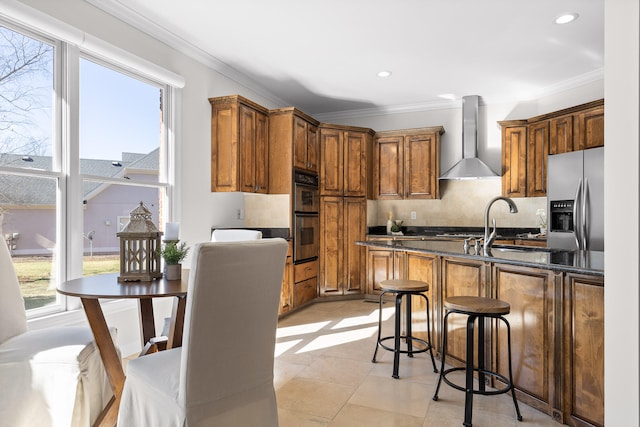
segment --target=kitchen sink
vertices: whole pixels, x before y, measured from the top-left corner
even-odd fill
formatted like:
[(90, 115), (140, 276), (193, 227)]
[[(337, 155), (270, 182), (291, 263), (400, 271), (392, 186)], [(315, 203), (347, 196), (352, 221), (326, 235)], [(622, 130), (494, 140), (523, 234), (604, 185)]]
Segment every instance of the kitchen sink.
[(492, 246), (492, 250), (507, 252), (537, 252), (552, 253), (562, 251), (567, 251), (565, 250), (551, 248), (535, 246), (512, 245), (500, 244), (495, 244)]

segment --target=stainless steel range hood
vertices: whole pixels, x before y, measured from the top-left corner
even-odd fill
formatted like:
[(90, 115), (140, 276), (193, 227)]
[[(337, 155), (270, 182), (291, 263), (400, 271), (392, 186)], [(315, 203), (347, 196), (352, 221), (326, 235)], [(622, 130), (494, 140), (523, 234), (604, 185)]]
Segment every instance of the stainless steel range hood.
[(463, 150), (462, 159), (440, 177), (440, 179), (448, 179), (452, 180), (467, 179), (482, 179), (499, 177), (499, 175), (477, 157), (477, 131), (478, 115), (479, 95), (463, 96), (462, 109), (463, 122), (462, 135)]

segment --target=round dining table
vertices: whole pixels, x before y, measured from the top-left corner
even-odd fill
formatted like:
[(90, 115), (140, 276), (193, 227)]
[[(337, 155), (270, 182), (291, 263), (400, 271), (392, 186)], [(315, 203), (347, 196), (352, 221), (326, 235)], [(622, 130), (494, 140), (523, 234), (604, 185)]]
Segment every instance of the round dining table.
[(61, 294), (80, 298), (97, 345), (114, 395), (95, 422), (94, 426), (116, 426), (118, 409), (125, 378), (122, 363), (100, 305), (100, 299), (137, 299), (139, 303), (143, 354), (155, 340), (156, 337), (152, 298), (175, 297), (172, 312), (166, 348), (181, 347), (189, 273), (188, 269), (183, 269), (181, 279), (175, 280), (158, 279), (151, 281), (136, 281), (118, 282), (118, 273), (88, 276), (63, 282), (56, 289)]

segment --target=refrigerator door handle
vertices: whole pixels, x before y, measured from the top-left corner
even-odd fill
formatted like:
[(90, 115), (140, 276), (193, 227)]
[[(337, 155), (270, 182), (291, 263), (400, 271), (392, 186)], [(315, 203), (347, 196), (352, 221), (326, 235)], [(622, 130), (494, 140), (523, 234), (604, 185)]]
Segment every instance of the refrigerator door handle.
[(588, 250), (587, 243), (588, 245), (588, 227), (589, 221), (588, 214), (589, 192), (589, 187), (587, 178), (585, 178), (583, 191), (582, 198), (582, 215), (581, 219), (582, 225), (582, 233), (581, 237), (582, 241), (582, 250)]
[(583, 184), (582, 179), (580, 179), (578, 185), (574, 201), (573, 209), (574, 227), (574, 237), (576, 241), (576, 245), (579, 250), (584, 248), (581, 247), (582, 239), (581, 235), (582, 233), (582, 226), (583, 220), (581, 217), (582, 212), (581, 203)]

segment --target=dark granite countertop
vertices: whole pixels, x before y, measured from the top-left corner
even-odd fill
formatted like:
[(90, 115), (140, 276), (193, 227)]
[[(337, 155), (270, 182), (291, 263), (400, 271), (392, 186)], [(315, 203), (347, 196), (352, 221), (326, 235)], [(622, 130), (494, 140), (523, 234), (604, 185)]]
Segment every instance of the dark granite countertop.
[(390, 236), (386, 239), (378, 239), (367, 241), (357, 241), (357, 245), (386, 249), (428, 253), (436, 255), (458, 257), (544, 269), (556, 271), (569, 272), (599, 276), (604, 276), (604, 252), (598, 251), (576, 251), (535, 247), (528, 247), (494, 244), (491, 256), (476, 255), (473, 246), (465, 253), (463, 245), (460, 241), (441, 239), (428, 239), (424, 240), (412, 239), (394, 239)]
[[(480, 227), (432, 226), (401, 226), (402, 236), (417, 238), (440, 238), (444, 239), (451, 238), (480, 237), (484, 237), (484, 228)], [(503, 228), (497, 227), (498, 239), (514, 240), (516, 239), (545, 241), (547, 236), (539, 236), (539, 228)], [(373, 226), (368, 228), (368, 236), (376, 237), (381, 236), (388, 236), (386, 232), (386, 226)]]

